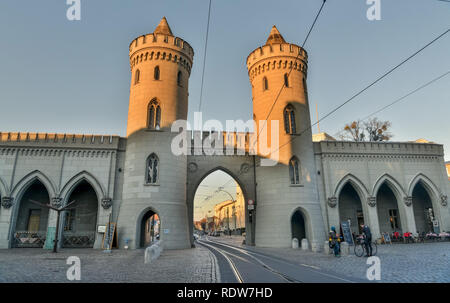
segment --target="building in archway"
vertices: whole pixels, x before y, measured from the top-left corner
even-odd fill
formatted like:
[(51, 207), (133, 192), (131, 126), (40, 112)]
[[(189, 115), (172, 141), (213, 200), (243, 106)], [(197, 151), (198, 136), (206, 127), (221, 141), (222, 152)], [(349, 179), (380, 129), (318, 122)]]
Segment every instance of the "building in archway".
[(217, 203), (214, 207), (214, 215), (217, 219), (218, 230), (223, 231), (231, 231), (239, 235), (242, 229), (245, 229), (245, 205), (243, 193), (241, 188), (237, 184), (236, 189), (236, 198), (232, 200), (231, 199), (227, 200)]
[[(265, 44), (251, 52), (246, 61), (253, 97), (253, 117), (259, 130), (266, 124), (268, 148), (274, 153), (265, 154), (259, 150), (253, 153), (255, 133), (230, 132), (180, 133), (171, 131), (173, 122), (187, 119), (189, 78), (193, 63), (194, 50), (186, 41), (174, 35), (164, 17), (153, 33), (141, 36), (132, 41), (129, 48), (131, 74), (127, 137), (29, 133), (0, 133), (0, 248), (21, 247), (51, 247), (56, 228), (56, 212), (35, 205), (31, 200), (44, 204), (63, 205), (75, 201), (73, 210), (61, 214), (59, 246), (101, 248), (103, 228), (110, 219), (116, 223), (119, 248), (127, 243), (132, 248), (144, 247), (159, 238), (167, 249), (192, 247), (193, 239), (193, 203), (196, 189), (205, 177), (216, 170), (222, 170), (232, 176), (241, 188), (247, 244), (261, 246), (290, 247), (292, 238), (305, 238), (320, 245), (325, 241), (330, 226), (338, 226), (343, 221), (350, 221), (353, 232), (358, 232), (358, 223), (370, 225), (375, 238), (383, 233), (399, 230), (415, 233), (426, 231), (433, 226), (446, 231), (450, 231), (450, 215), (448, 203), (449, 184), (444, 165), (443, 146), (435, 143), (401, 142), (342, 142), (325, 135), (316, 136), (312, 140), (307, 86), (308, 54), (303, 48), (285, 41), (277, 28), (273, 27)], [(188, 153), (175, 154), (171, 143), (180, 136), (186, 140)], [(203, 223), (214, 229), (216, 219), (210, 218)], [(249, 200), (255, 201), (251, 209), (248, 204)], [(286, 87), (277, 98), (281, 86)], [(262, 123), (270, 112), (269, 121)]]

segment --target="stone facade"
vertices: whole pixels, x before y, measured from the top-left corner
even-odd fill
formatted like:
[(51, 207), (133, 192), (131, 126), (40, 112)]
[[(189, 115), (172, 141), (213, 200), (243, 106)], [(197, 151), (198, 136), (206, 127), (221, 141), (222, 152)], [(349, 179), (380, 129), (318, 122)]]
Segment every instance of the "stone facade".
[[(226, 146), (211, 150), (199, 148), (218, 133), (183, 132), (189, 153), (176, 156), (172, 151), (173, 139), (180, 134), (171, 131), (172, 122), (187, 118), (188, 102), (188, 82), (194, 55), (192, 47), (182, 39), (175, 37), (164, 18), (153, 33), (136, 38), (130, 45), (131, 84), (127, 131), (127, 137), (28, 133), (0, 133), (0, 248), (20, 247), (27, 245), (51, 248), (56, 225), (57, 213), (33, 202), (63, 206), (75, 200), (74, 211), (61, 214), (59, 246), (78, 245), (101, 248), (103, 233), (98, 228), (111, 220), (117, 223), (118, 246), (122, 248), (126, 241), (131, 248), (142, 248), (143, 219), (156, 212), (160, 219), (160, 238), (165, 249), (189, 248), (193, 243), (193, 216), (195, 192), (204, 178), (216, 170), (222, 170), (232, 176), (241, 187), (245, 202), (246, 244), (267, 247), (290, 247), (294, 237), (316, 245), (325, 241), (329, 228), (350, 219), (353, 232), (358, 232), (357, 223), (363, 222), (370, 226), (375, 237), (393, 230), (417, 233), (429, 228), (430, 218), (443, 230), (450, 230), (450, 215), (448, 203), (449, 184), (444, 165), (442, 145), (432, 143), (386, 142), (380, 143), (364, 142), (360, 143), (333, 141), (327, 136), (320, 136), (318, 143), (312, 140), (307, 89), (307, 52), (299, 46), (287, 43), (274, 26), (265, 45), (253, 51), (246, 60), (253, 97), (253, 117), (257, 126), (255, 133), (224, 133), (216, 138)], [(272, 152), (268, 156), (259, 149), (253, 152), (255, 134), (268, 132), (268, 147)], [(268, 158), (276, 161), (275, 165), (267, 165), (262, 162)], [(280, 129), (273, 133), (269, 131), (277, 122)], [(248, 208), (249, 199), (255, 201), (255, 209)], [(273, 108), (273, 102), (284, 84), (283, 89)], [(78, 235), (70, 239), (70, 233)]]

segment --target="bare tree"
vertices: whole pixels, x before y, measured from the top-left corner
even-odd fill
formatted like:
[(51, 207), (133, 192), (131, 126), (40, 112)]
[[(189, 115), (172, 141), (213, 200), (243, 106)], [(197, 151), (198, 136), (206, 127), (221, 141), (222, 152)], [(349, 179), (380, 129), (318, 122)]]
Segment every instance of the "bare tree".
[(354, 121), (345, 125), (343, 129), (338, 133), (338, 137), (342, 140), (360, 141), (364, 141), (365, 137), (363, 124), (359, 119), (358, 121)]
[(394, 136), (388, 131), (391, 126), (391, 122), (389, 121), (381, 121), (377, 119), (379, 118), (374, 117), (365, 122), (364, 123), (364, 127), (369, 137), (369, 141), (387, 141), (389, 140)]
[(391, 125), (391, 121), (381, 121), (375, 117), (365, 121), (358, 120), (347, 124), (344, 127), (337, 135), (338, 138), (342, 140), (347, 140), (360, 142), (363, 141), (386, 141), (390, 140), (393, 136), (389, 131)]

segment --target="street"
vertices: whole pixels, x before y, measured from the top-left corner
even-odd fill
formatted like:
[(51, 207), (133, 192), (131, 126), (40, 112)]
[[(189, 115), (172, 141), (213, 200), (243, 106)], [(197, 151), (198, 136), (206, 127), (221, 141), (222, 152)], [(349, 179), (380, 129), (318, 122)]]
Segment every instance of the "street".
[(196, 242), (204, 246), (215, 255), (218, 260), (222, 282), (239, 283), (342, 283), (367, 282), (359, 279), (344, 277), (326, 271), (313, 266), (295, 264), (273, 256), (252, 251), (239, 247), (211, 240), (206, 236)]

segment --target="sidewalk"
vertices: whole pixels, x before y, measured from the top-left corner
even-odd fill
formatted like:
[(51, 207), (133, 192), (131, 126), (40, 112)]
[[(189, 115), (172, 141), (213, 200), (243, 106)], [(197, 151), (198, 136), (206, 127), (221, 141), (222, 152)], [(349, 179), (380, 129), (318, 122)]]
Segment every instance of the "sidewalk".
[(69, 256), (78, 256), (81, 261), (81, 282), (126, 282), (147, 282), (158, 283), (162, 282), (197, 283), (211, 283), (219, 280), (215, 259), (207, 249), (198, 246), (197, 248), (180, 250), (165, 250), (157, 260), (150, 264), (144, 264), (144, 250), (113, 250), (111, 254), (104, 253), (100, 250), (86, 249), (65, 249), (56, 254), (40, 249), (18, 249), (0, 250), (0, 282), (75, 282), (67, 280), (66, 273), (71, 265), (67, 265), (66, 261)]

